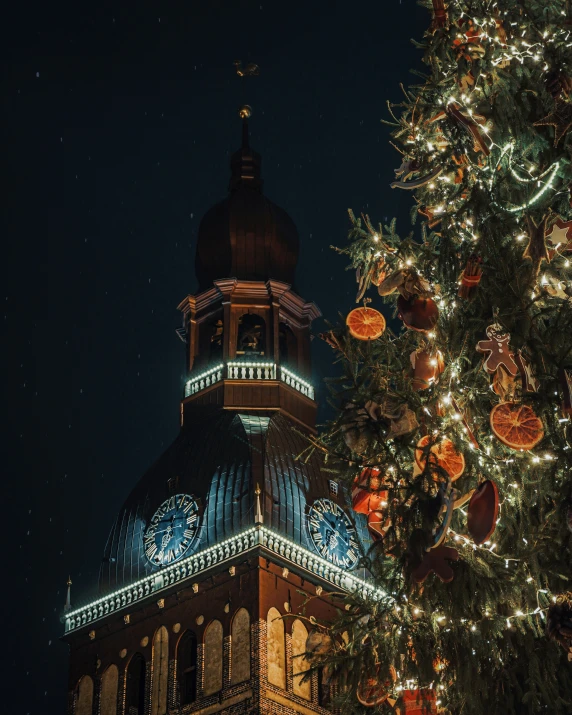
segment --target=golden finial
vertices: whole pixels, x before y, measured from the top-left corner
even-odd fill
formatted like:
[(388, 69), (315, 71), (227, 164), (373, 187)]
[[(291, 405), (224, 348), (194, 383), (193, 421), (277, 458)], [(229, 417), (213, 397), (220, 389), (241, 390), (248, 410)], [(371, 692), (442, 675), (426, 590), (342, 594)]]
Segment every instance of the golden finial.
[(254, 520), (256, 524), (263, 524), (263, 515), (261, 510), (260, 499), (261, 490), (259, 484), (256, 484), (255, 493), (256, 497), (255, 516)]
[(251, 117), (252, 115), (252, 108), (248, 105), (244, 105), (240, 107), (239, 112), (239, 117), (242, 119), (247, 119)]
[(70, 574), (69, 576), (68, 574), (68, 578), (66, 583), (67, 587), (66, 599), (64, 607), (64, 612), (69, 612), (71, 609), (71, 587), (72, 583)]

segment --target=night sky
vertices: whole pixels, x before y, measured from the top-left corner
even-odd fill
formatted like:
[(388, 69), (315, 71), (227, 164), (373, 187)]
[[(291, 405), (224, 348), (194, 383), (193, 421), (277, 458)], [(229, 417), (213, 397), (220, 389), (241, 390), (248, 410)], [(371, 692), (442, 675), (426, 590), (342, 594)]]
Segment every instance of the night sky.
[[(344, 245), (348, 228), (347, 208), (369, 212), (374, 221), (398, 215), (403, 234), (409, 230), (410, 195), (388, 188), (400, 158), (388, 143), (386, 100), (400, 101), (399, 83), (415, 83), (408, 69), (419, 64), (419, 53), (408, 40), (421, 37), (430, 16), (412, 0), (374, 2), (205, 0), (181, 3), (173, 11), (163, 4), (23, 3), (3, 16), (2, 126), (3, 134), (2, 288), (4, 297), (2, 355), (3, 406), (2, 455), (3, 596), (4, 662), (1, 711), (15, 715), (65, 713), (67, 682), (67, 647), (59, 641), (67, 575), (73, 576), (72, 601), (77, 606), (95, 593), (100, 558), (116, 512), (137, 480), (176, 435), (183, 384), (184, 348), (174, 332), (181, 322), (175, 306), (196, 288), (193, 262), (198, 225), (204, 212), (227, 194), (229, 156), (240, 144), (239, 104), (252, 104), (251, 145), (261, 153), (266, 195), (291, 213), (302, 239), (296, 290), (332, 320), (352, 306), (357, 287), (342, 258), (329, 249), (330, 244)], [(334, 371), (330, 348), (314, 340), (314, 383)], [(237, 59), (260, 64), (261, 77), (239, 81), (231, 64)]]

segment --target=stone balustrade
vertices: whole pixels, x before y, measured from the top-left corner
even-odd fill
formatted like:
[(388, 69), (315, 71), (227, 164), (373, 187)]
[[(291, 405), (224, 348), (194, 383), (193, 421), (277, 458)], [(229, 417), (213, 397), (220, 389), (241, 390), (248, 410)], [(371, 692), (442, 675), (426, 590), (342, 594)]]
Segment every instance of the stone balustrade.
[[(278, 369), (276, 363), (251, 361), (230, 361), (225, 364), (222, 363), (190, 378), (185, 385), (185, 397), (189, 397), (202, 391), (223, 380), (276, 380)], [(314, 401), (314, 389), (312, 385), (297, 376), (287, 368), (280, 366), (280, 381)]]
[(261, 548), (285, 561), (298, 566), (341, 590), (349, 592), (359, 592), (363, 597), (382, 598), (387, 595), (367, 582), (338, 567), (284, 536), (261, 525), (257, 525), (216, 545), (205, 549), (119, 590), (65, 614), (65, 632), (68, 633), (153, 596), (174, 585), (195, 576), (210, 568), (256, 548)]

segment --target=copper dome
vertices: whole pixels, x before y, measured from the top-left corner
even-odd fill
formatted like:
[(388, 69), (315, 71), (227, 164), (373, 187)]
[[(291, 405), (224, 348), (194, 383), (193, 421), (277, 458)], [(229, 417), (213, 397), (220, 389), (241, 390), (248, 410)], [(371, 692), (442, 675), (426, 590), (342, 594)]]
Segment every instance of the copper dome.
[(249, 147), (247, 124), (244, 120), (242, 148), (231, 157), (231, 178), (228, 197), (211, 208), (202, 219), (199, 229), (195, 266), (200, 290), (208, 289), (214, 280), (231, 277), (251, 281), (266, 281), (272, 279), (293, 285), (299, 249), (299, 240), (296, 227), (286, 212), (264, 196), (262, 192), (261, 167), (261, 156)]
[[(200, 500), (204, 508), (198, 539), (192, 551), (199, 551), (239, 533), (255, 523), (255, 488), (258, 483), (263, 488), (262, 508), (264, 525), (308, 549), (312, 549), (304, 522), (307, 503), (329, 494), (329, 477), (323, 469), (320, 457), (315, 452), (306, 462), (296, 458), (307, 446), (306, 440), (293, 428), (294, 424), (277, 412), (262, 415), (238, 413), (202, 406), (187, 414), (184, 426), (173, 443), (144, 475), (126, 500), (110, 533), (100, 571), (100, 593), (107, 593), (132, 583), (160, 569), (149, 562), (144, 553), (143, 534), (155, 510), (170, 494), (175, 479), (177, 492), (191, 495)], [(362, 538), (367, 539), (364, 520), (359, 514), (356, 520)]]

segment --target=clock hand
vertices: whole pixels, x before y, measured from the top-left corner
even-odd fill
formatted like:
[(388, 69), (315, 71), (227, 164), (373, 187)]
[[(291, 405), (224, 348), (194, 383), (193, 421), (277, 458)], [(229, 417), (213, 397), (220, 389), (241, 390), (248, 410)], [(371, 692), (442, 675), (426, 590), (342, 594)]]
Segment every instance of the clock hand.
[(155, 535), (163, 533), (169, 529), (180, 528), (181, 524), (177, 524), (179, 525), (170, 526), (165, 529), (154, 531)]
[(337, 530), (334, 530), (334, 532), (337, 538), (338, 538), (348, 546), (349, 546), (349, 542), (343, 537), (340, 534)]
[(343, 537), (341, 535), (336, 527), (335, 523), (333, 524), (326, 520), (327, 527), (325, 536), (328, 541), (330, 533), (342, 541), (345, 545), (349, 547), (349, 542)]
[(168, 527), (165, 531), (166, 532), (163, 536), (161, 540), (161, 548), (159, 553), (158, 558), (162, 559), (164, 555), (166, 549), (173, 536), (173, 531), (172, 527)]

